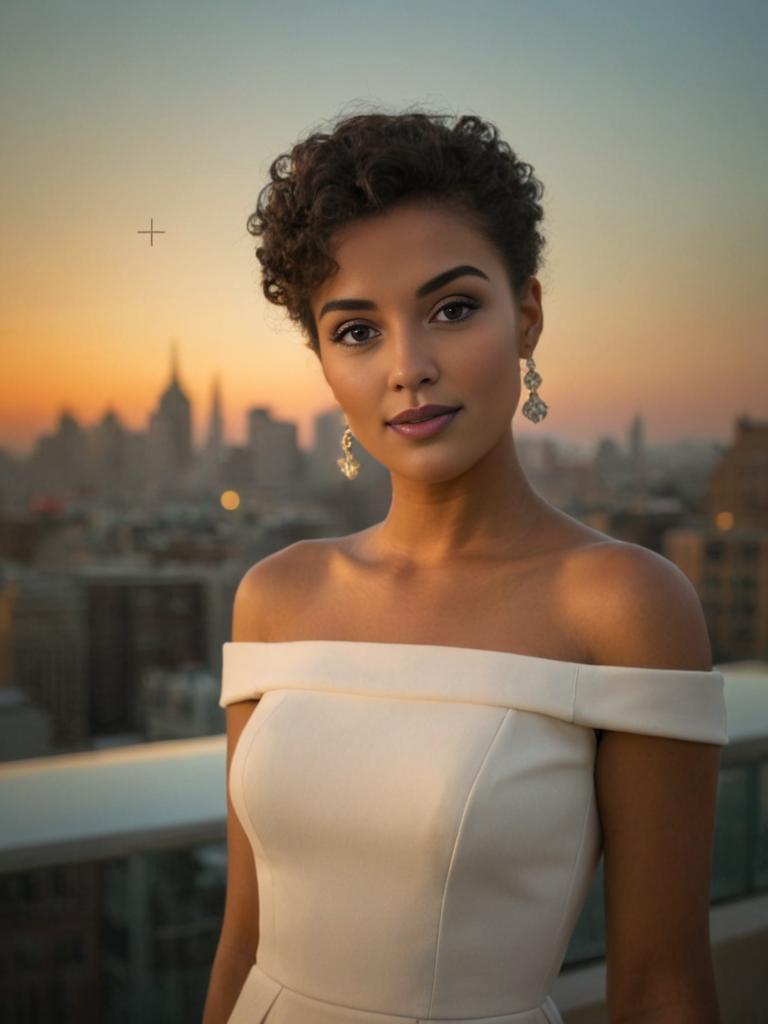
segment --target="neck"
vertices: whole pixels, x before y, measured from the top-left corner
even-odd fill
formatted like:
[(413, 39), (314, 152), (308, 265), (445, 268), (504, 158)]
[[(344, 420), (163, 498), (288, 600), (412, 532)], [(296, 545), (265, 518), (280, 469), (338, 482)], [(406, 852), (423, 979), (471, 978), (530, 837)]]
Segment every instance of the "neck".
[(532, 487), (519, 464), (511, 428), (486, 455), (463, 474), (450, 480), (427, 482), (392, 474), (392, 499), (386, 518), (371, 531), (371, 548), (376, 557), (410, 567), (436, 567), (470, 559), (512, 559), (533, 553), (539, 526), (551, 507)]

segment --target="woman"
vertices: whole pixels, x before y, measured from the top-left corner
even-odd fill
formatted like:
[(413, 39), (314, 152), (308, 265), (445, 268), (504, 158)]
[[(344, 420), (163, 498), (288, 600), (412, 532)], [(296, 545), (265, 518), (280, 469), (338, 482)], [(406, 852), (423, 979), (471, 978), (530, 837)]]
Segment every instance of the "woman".
[(225, 643), (221, 704), (228, 711), (228, 871), (226, 908), (203, 1024), (385, 1024), (456, 1020), (469, 1024), (540, 1024), (562, 1021), (548, 991), (557, 974), (600, 856), (605, 855), (608, 1008), (610, 1021), (713, 1024), (719, 1020), (708, 938), (709, 883), (720, 748), (727, 740), (722, 676), (715, 671), (697, 592), (672, 562), (641, 546), (617, 541), (554, 508), (534, 490), (520, 467), (510, 424), (521, 400), (521, 368), (530, 393), (521, 411), (536, 424), (547, 413), (533, 356), (544, 326), (540, 285), (542, 185), (487, 121), (415, 111), (353, 115), (276, 159), (248, 227), (258, 237), (265, 296), (298, 323), (347, 422), (339, 467), (353, 482), (359, 468), (351, 443), (353, 438), (391, 473), (392, 500), (385, 520), (350, 536), (295, 543), (248, 569), (234, 598), (232, 642)]

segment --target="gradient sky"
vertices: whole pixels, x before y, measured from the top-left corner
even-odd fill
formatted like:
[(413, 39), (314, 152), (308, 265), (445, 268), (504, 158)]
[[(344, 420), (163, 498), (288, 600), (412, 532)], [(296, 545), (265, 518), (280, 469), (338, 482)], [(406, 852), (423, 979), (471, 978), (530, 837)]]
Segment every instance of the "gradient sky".
[[(520, 435), (549, 433), (581, 440), (624, 431), (632, 414), (643, 413), (650, 442), (686, 437), (728, 438), (736, 414), (768, 415), (767, 275), (768, 259), (767, 3), (762, 2), (535, 0), (451, 0), (196, 2), (2, 0), (0, 11), (0, 126), (2, 130), (0, 268), (0, 445), (22, 453), (69, 408), (88, 425), (112, 405), (131, 429), (142, 429), (168, 377), (171, 341), (176, 340), (183, 384), (193, 402), (196, 441), (208, 420), (211, 377), (221, 377), (227, 440), (244, 441), (246, 408), (265, 404), (278, 417), (296, 420), (306, 445), (313, 414), (335, 404), (314, 357), (281, 311), (262, 298), (254, 240), (244, 228), (272, 159), (310, 131), (360, 107), (421, 105), (447, 113), (475, 113), (490, 119), (543, 182), (548, 257), (541, 274), (546, 325), (535, 355), (550, 415), (538, 426), (516, 414)], [(150, 217), (166, 234), (147, 240)]]

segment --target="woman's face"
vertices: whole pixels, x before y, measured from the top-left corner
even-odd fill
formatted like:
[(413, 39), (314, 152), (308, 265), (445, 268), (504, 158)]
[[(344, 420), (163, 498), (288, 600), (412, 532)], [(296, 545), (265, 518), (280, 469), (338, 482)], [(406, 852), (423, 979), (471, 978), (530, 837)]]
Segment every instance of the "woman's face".
[[(459, 213), (410, 201), (384, 213), (351, 222), (334, 236), (333, 253), (341, 268), (312, 295), (311, 304), (318, 332), (322, 371), (355, 437), (373, 457), (395, 473), (414, 479), (437, 481), (449, 479), (469, 469), (507, 434), (521, 394), (520, 359), (532, 354), (543, 325), (539, 281), (529, 278), (520, 300), (516, 301), (499, 256), (489, 241)], [(429, 438), (405, 437), (386, 423), (400, 412), (429, 403), (462, 408), (441, 431)], [(448, 280), (437, 280), (456, 268), (463, 268)]]

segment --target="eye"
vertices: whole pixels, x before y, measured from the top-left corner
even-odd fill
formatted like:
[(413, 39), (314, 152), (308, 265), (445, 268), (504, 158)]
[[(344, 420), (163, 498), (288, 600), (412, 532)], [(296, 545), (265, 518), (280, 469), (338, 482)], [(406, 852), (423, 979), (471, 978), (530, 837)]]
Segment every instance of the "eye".
[[(445, 310), (466, 308), (472, 310), (477, 309), (480, 305), (476, 300), (468, 299), (452, 300), (443, 304), (436, 312), (444, 312)], [(441, 322), (459, 322), (469, 318), (467, 315), (460, 317), (449, 317), (448, 321)]]
[[(336, 329), (331, 335), (331, 340), (347, 347), (362, 347), (372, 339), (368, 338), (359, 339), (355, 342), (342, 341), (345, 335), (352, 331), (362, 331), (373, 330), (370, 325), (360, 322), (345, 322)], [(472, 310), (479, 308), (480, 303), (469, 297), (460, 299), (453, 299), (443, 303), (435, 313), (464, 308)], [(470, 317), (466, 315), (461, 317), (449, 316), (447, 320), (437, 321), (443, 323), (462, 322)]]
[(367, 338), (361, 339), (359, 345), (341, 340), (349, 331), (363, 331), (372, 329), (370, 326), (362, 323), (344, 323), (331, 334), (331, 340), (342, 344), (348, 347), (361, 347), (366, 341), (371, 340)]

